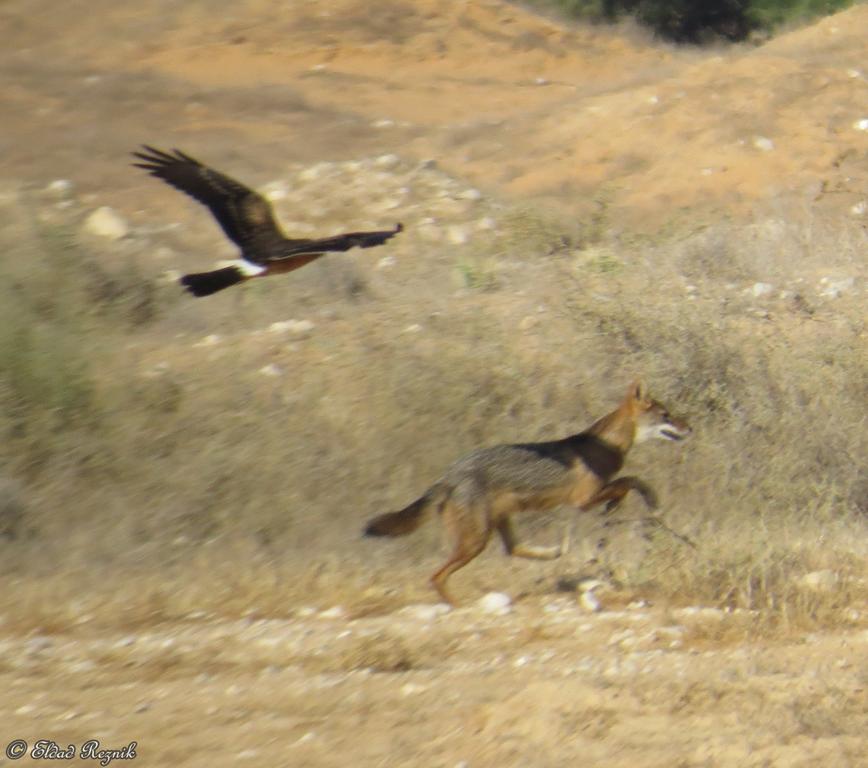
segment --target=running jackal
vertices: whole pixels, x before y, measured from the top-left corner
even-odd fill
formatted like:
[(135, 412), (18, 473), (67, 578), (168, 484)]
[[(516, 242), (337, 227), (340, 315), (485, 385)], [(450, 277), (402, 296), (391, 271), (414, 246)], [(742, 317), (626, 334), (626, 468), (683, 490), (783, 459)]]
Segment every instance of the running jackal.
[(638, 491), (649, 508), (657, 508), (655, 492), (638, 477), (626, 476), (615, 478), (633, 444), (654, 438), (678, 441), (688, 436), (692, 429), (685, 422), (670, 415), (663, 405), (649, 397), (644, 386), (638, 381), (631, 385), (621, 405), (583, 432), (556, 441), (496, 446), (475, 451), (457, 460), (419, 499), (400, 511), (380, 515), (369, 521), (363, 533), (369, 536), (399, 536), (415, 531), (428, 511), (437, 511), (443, 520), (451, 553), (446, 563), (433, 574), (430, 582), (444, 601), (455, 604), (445, 585), (450, 575), (467, 564), (484, 549), (494, 531), (498, 533), (508, 554), (535, 559), (552, 559), (562, 555), (563, 547), (541, 547), (518, 543), (510, 515), (523, 511), (548, 510), (565, 504), (584, 511), (606, 502), (606, 514), (615, 509), (630, 490)]

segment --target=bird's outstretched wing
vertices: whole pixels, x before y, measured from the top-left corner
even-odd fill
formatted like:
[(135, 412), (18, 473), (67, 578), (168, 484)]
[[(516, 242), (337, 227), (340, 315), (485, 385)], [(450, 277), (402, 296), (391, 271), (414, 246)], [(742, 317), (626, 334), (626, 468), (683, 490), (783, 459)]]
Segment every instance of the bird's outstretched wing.
[(228, 237), (241, 247), (244, 251), (252, 253), (263, 250), (262, 245), (276, 243), (284, 239), (275, 221), (269, 203), (259, 194), (231, 178), (204, 165), (193, 158), (176, 149), (168, 153), (143, 144), (143, 151), (133, 152), (134, 156), (142, 161), (132, 164), (147, 171), (207, 206)]
[(329, 252), (343, 252), (355, 247), (368, 248), (381, 245), (399, 233), (403, 231), (403, 225), (399, 222), (394, 229), (379, 231), (367, 231), (346, 233), (330, 237), (304, 240), (287, 240), (279, 253), (272, 256), (273, 260), (279, 260), (305, 254)]

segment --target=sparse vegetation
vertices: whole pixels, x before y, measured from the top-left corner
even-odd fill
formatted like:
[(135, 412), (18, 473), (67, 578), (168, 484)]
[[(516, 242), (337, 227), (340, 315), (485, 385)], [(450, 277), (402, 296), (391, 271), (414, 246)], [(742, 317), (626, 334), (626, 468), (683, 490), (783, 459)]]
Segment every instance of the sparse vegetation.
[[(5, 567), (13, 569), (34, 545), (58, 558), (124, 560), (120, 552), (138, 552), (187, 576), (192, 592), (164, 591), (156, 580), (163, 615), (181, 613), (193, 601), (231, 612), (223, 591), (192, 586), (234, 540), (258, 554), (233, 565), (230, 592), (254, 596), (262, 611), (284, 613), (296, 597), (318, 594), (314, 573), (282, 581), (278, 603), (267, 597), (273, 569), (323, 568), (325, 552), (341, 553), (341, 566), (327, 582), (352, 604), (397, 566), (407, 572), (408, 594), (426, 594), (419, 558), (435, 555), (436, 530), (408, 543), (406, 550), (376, 552), (380, 566), (366, 569), (356, 529), (369, 514), (407, 503), (459, 454), (495, 442), (556, 437), (582, 428), (613, 404), (627, 381), (641, 371), (657, 394), (692, 421), (697, 436), (678, 450), (638, 450), (631, 459), (661, 492), (666, 523), (699, 543), (695, 552), (661, 529), (644, 541), (629, 522), (618, 527), (602, 560), (618, 584), (641, 593), (764, 612), (766, 628), (840, 623), (843, 606), (866, 588), (852, 577), (863, 560), (865, 430), (853, 422), (868, 394), (866, 360), (858, 352), (859, 315), (844, 298), (834, 308), (845, 323), (791, 322), (797, 308), (785, 297), (757, 315), (748, 291), (758, 263), (765, 278), (785, 282), (788, 265), (768, 258), (808, 235), (775, 227), (741, 234), (727, 224), (688, 236), (625, 244), (599, 235), (586, 245), (568, 223), (519, 209), (503, 215), (495, 236), (464, 272), (467, 287), (488, 289), (407, 337), (399, 320), (372, 328), (338, 319), (291, 346), (270, 335), (253, 336), (233, 319), (212, 348), (156, 322), (156, 309), (143, 323), (134, 296), (153, 295), (154, 279), (129, 271), (122, 288), (92, 293), (93, 256), (71, 237), (37, 231), (26, 247), (30, 266), (5, 282), (2, 364), (4, 463), (20, 486), (7, 519), (34, 538), (3, 543)], [(839, 262), (850, 258), (840, 231), (813, 223), (803, 273), (834, 249)], [(277, 317), (287, 294), (253, 286), (247, 303), (265, 318)], [(583, 568), (593, 542), (594, 520), (583, 520), (578, 552), (545, 577)], [(800, 585), (804, 573), (833, 567), (842, 577), (832, 592), (817, 594)], [(411, 317), (425, 318), (431, 295), (405, 281), (404, 290), (415, 296)], [(518, 521), (536, 539), (558, 536), (549, 519)], [(501, 300), (520, 285), (535, 322), (523, 325), (518, 304)], [(457, 583), (506, 566), (492, 556), (483, 569), (467, 568)], [(258, 371), (267, 360), (288, 373), (273, 380)], [(317, 556), (302, 567), (298, 555), (316, 542)], [(332, 313), (355, 303), (339, 290)], [(353, 316), (373, 311), (376, 288)], [(119, 287), (121, 278), (97, 270), (106, 283)], [(694, 284), (687, 294), (683, 274)]]

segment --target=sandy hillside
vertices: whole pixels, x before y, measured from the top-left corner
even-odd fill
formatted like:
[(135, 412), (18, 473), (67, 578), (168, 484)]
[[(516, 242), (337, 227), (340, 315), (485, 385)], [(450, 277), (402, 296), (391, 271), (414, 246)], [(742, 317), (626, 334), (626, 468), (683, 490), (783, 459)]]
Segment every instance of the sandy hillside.
[[(868, 391), (865, 298), (868, 194), (868, 4), (756, 45), (686, 50), (652, 41), (641, 29), (576, 26), (497, 0), (194, 0), (187, 2), (0, 0), (0, 399), (0, 739), (122, 748), (135, 740), (139, 766), (588, 766), (660, 768), (863, 768), (868, 752), (868, 499), (864, 407)], [(426, 580), (443, 558), (436, 524), (401, 542), (361, 540), (363, 520), (416, 498), (456, 456), (485, 444), (562, 437), (607, 412), (637, 373), (695, 429), (688, 443), (638, 449), (627, 467), (656, 488), (669, 530), (644, 528), (637, 499), (610, 528), (593, 516), (575, 518), (571, 551), (550, 564), (506, 558), (495, 543), (450, 582), (463, 605), (453, 611), (436, 603)], [(129, 152), (141, 143), (180, 148), (266, 193), (287, 231), (301, 235), (406, 224), (406, 230), (383, 248), (328, 257), (286, 278), (259, 281), (200, 302), (181, 293), (176, 277), (235, 253), (202, 208), (130, 166)], [(560, 541), (567, 512), (519, 522), (529, 540)], [(90, 216), (109, 205), (117, 231), (94, 228)]]
[(48, 12), (39, 2), (7, 2), (0, 9), (16, 44), (4, 52), (7, 110), (12, 118), (3, 136), (7, 168), (36, 179), (56, 175), (51, 163), (75, 170), (75, 157), (91, 157), (93, 165), (76, 173), (83, 184), (99, 185), (107, 172), (116, 188), (132, 183), (115, 158), (138, 140), (208, 147), (212, 143), (256, 165), (257, 145), (273, 153), (259, 161), (264, 169), (287, 160), (353, 157), (379, 147), (418, 158), (437, 157), (449, 170), (499, 194), (546, 200), (583, 215), (602, 194), (617, 211), (647, 226), (696, 208), (742, 214), (792, 198), (845, 211), (864, 196), (867, 131), (858, 129), (868, 92), (863, 60), (868, 11), (863, 5), (762, 45), (699, 53), (651, 43), (639, 32), (563, 26), (502, 2), (389, 2), (371, 14), (368, 4), (349, 0), (300, 3), (292, 13), (265, 0), (240, 3), (153, 3), (147, 16), (109, 3), (81, 14)]

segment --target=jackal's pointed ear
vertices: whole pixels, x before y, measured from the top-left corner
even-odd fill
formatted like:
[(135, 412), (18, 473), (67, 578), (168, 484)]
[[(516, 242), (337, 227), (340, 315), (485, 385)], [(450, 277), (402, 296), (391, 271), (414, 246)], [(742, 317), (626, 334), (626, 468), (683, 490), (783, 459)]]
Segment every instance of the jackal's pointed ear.
[(648, 399), (647, 389), (644, 383), (640, 380), (635, 380), (630, 386), (628, 393), (628, 397), (639, 403), (645, 403)]

